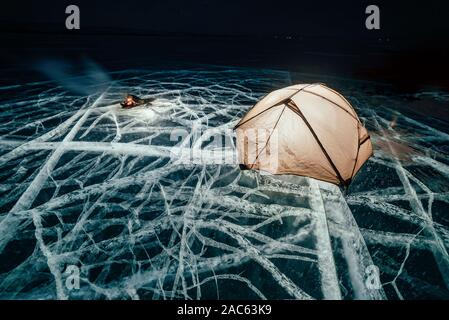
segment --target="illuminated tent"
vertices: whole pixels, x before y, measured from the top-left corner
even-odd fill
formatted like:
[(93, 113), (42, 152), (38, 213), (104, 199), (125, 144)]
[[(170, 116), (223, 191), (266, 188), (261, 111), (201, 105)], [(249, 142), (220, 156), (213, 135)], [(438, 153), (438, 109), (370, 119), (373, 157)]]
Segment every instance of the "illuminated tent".
[(242, 168), (260, 170), (275, 174), (291, 174), (311, 177), (343, 186), (348, 186), (352, 179), (362, 166), (373, 153), (370, 138), (368, 133), (350, 104), (341, 94), (322, 84), (302, 84), (291, 86), (271, 92), (256, 104), (240, 121), (235, 127), (239, 160)]

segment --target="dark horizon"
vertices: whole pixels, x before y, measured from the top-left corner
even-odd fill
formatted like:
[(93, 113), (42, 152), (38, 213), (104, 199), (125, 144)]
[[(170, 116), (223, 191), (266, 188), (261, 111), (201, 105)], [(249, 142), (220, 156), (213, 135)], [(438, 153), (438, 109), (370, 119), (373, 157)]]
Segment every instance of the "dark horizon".
[[(56, 33), (64, 32), (68, 34), (85, 33), (155, 34), (162, 35), (181, 34), (219, 36), (287, 36), (351, 38), (360, 40), (364, 38), (379, 37), (402, 39), (410, 43), (423, 44), (446, 45), (443, 37), (449, 35), (449, 26), (446, 22), (446, 13), (449, 9), (449, 5), (440, 1), (430, 0), (421, 6), (404, 2), (368, 1), (337, 3), (290, 1), (283, 0), (267, 4), (254, 1), (224, 1), (212, 4), (202, 1), (156, 1), (148, 2), (137, 0), (115, 3), (103, 0), (93, 2), (84, 0), (72, 1), (57, 1), (46, 0), (27, 4), (20, 1), (4, 3), (0, 12), (0, 24), (3, 32), (39, 32), (38, 27), (43, 28), (45, 32)], [(81, 12), (81, 30), (65, 30), (65, 8), (70, 4), (77, 4)], [(366, 16), (365, 9), (370, 4), (379, 5), (381, 17), (381, 30), (367, 30), (364, 24)]]
[[(179, 61), (281, 69), (295, 71), (301, 70), (383, 81), (389, 81), (414, 90), (417, 85), (437, 85), (449, 89), (447, 57), (449, 53), (449, 41), (445, 41), (449, 32), (449, 24), (445, 22), (449, 4), (434, 0), (430, 0), (421, 5), (400, 1), (365, 1), (337, 3), (281, 0), (270, 3), (259, 3), (252, 0), (243, 2), (234, 0), (209, 3), (205, 1), (152, 1), (130, 0), (126, 2), (90, 1), (57, 1), (45, 0), (34, 3), (26, 3), (19, 1), (5, 3), (0, 13), (0, 34), (4, 49), (0, 55), (0, 62), (8, 66), (15, 65), (15, 73), (25, 64), (23, 72), (29, 73), (31, 61), (48, 57), (88, 57), (98, 60), (107, 67), (114, 67), (108, 62), (120, 60), (129, 66), (135, 61), (154, 61), (163, 58), (169, 61)], [(81, 30), (69, 30), (65, 29), (66, 7), (70, 4), (78, 4), (81, 14)], [(367, 30), (365, 26), (365, 7), (375, 3), (380, 9), (380, 30)], [(122, 50), (128, 43), (132, 43), (131, 49)], [(140, 50), (132, 49), (136, 44)]]

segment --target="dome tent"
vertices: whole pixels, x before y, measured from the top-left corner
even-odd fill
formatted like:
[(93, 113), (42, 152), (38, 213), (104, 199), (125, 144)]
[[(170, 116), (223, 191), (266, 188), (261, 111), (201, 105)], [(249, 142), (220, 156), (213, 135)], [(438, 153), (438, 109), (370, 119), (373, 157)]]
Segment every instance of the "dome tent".
[(274, 91), (268, 94), (251, 109), (247, 113), (235, 127), (236, 133), (239, 162), (243, 168), (265, 171), (274, 174), (291, 174), (310, 177), (347, 187), (354, 176), (373, 153), (372, 146), (368, 132), (361, 122), (351, 105), (341, 94), (322, 84), (316, 83), (295, 85)]

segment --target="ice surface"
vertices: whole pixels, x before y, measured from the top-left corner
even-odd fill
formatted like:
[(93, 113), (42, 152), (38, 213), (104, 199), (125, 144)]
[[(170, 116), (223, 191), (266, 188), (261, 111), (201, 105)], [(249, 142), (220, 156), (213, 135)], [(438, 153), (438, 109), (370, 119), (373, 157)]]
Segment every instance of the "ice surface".
[[(303, 177), (262, 175), (256, 172), (238, 170), (231, 129), (247, 110), (268, 91), (292, 84), (289, 72), (211, 67), (196, 67), (183, 70), (128, 70), (111, 74), (112, 83), (101, 83), (91, 96), (76, 95), (50, 82), (36, 82), (0, 89), (3, 99), (0, 126), (1, 133), (0, 298), (53, 299), (202, 299), (251, 298), (344, 299), (449, 298), (449, 272), (448, 267), (449, 221), (447, 217), (449, 168), (447, 162), (448, 135), (433, 125), (399, 111), (394, 105), (407, 103), (407, 97), (388, 95), (388, 88), (375, 84), (332, 78), (319, 80), (342, 91), (355, 106), (371, 133), (376, 150), (375, 155), (359, 173), (345, 198), (338, 187)], [(121, 110), (118, 103), (128, 91), (138, 95), (156, 97), (153, 107)], [(75, 265), (80, 271), (80, 289), (69, 287), (67, 269)], [(374, 264), (380, 270), (381, 287), (369, 286), (369, 271)], [(413, 98), (429, 97), (447, 102), (447, 95), (432, 91)], [(318, 81), (315, 75), (295, 75), (303, 82)], [(370, 92), (375, 87), (383, 93)]]

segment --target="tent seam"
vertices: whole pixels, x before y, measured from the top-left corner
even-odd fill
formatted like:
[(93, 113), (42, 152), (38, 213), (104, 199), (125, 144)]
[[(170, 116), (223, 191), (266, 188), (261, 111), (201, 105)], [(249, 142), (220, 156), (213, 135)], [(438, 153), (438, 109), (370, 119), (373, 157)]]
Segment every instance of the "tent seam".
[[(360, 147), (363, 142), (361, 144), (360, 141), (360, 125), (358, 122), (357, 133), (357, 140), (358, 142), (357, 151), (353, 168), (352, 170), (350, 179), (352, 179), (354, 175), (355, 169), (357, 165), (360, 149)], [(369, 138), (369, 135), (368, 136)]]
[[(277, 106), (279, 106), (283, 104), (285, 104), (286, 101), (288, 101), (294, 96), (303, 90), (307, 88), (318, 84), (314, 83), (313, 84), (309, 84), (305, 86), (302, 88), (295, 90), (295, 92), (293, 93), (285, 99), (274, 105), (264, 110), (243, 122), (242, 123), (238, 123), (234, 128), (234, 130), (241, 126), (242, 125), (257, 117), (263, 113)], [(256, 106), (258, 104), (257, 103), (250, 109), (250, 110)], [(266, 97), (268, 95), (265, 95), (262, 99)]]
[[(260, 155), (265, 149), (270, 141), (271, 137), (273, 132), (272, 132), (271, 132), (267, 140), (267, 141), (264, 146), (261, 150), (257, 155), (255, 160), (252, 164), (250, 168), (251, 170), (257, 161)], [(284, 107), (282, 110), (282, 111), (273, 128), (273, 131), (275, 130), (285, 110), (286, 106), (285, 104)]]
[[(343, 107), (338, 104), (330, 99), (327, 98), (321, 95), (311, 91), (303, 90), (303, 92), (311, 94), (321, 98), (331, 103), (339, 108), (350, 115), (350, 116), (358, 122), (360, 122), (360, 120), (355, 116), (348, 111)], [(352, 106), (351, 109), (352, 111)]]
[[(290, 100), (286, 105), (288, 106), (290, 110), (291, 110), (301, 118), (307, 126), (309, 130), (312, 134), (315, 140), (318, 144), (321, 149), (322, 153), (324, 154), (328, 161), (331, 165), (338, 179), (342, 185), (346, 185), (345, 181), (342, 177), (338, 169), (335, 165), (324, 147), (314, 131), (310, 124), (302, 113), (298, 106), (295, 104), (293, 100)], [(288, 103), (292, 103), (297, 109), (297, 111), (292, 108)]]

